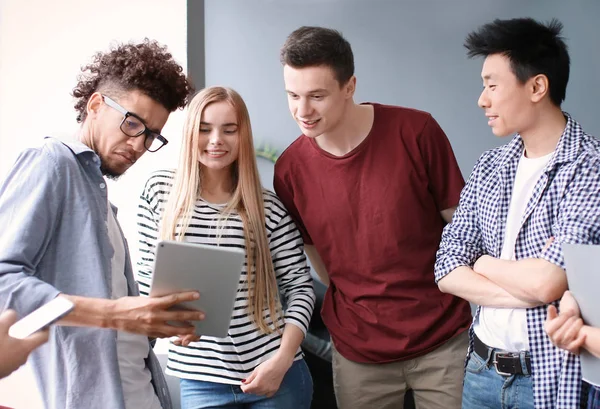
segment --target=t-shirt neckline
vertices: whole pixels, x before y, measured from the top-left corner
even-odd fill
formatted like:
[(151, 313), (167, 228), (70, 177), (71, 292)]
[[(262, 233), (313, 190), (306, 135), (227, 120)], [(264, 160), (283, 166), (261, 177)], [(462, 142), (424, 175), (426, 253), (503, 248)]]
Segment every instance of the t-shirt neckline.
[(353, 149), (349, 152), (344, 155), (340, 156), (334, 155), (326, 151), (319, 146), (314, 138), (310, 138), (305, 135), (302, 135), (306, 138), (308, 138), (311, 145), (318, 153), (324, 156), (332, 159), (341, 160), (346, 159), (353, 156), (357, 154), (364, 149), (372, 138), (372, 136), (375, 132), (379, 111), (380, 104), (376, 103), (368, 102), (364, 102), (359, 105), (373, 105), (373, 123), (371, 128), (364, 140), (360, 143)]

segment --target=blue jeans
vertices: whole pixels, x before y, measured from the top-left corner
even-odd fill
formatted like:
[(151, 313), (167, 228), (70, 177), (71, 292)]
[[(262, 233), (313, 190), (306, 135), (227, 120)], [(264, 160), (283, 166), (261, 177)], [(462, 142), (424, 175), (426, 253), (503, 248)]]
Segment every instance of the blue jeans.
[(473, 351), (470, 356), (466, 369), (463, 390), (462, 409), (482, 409), (486, 408), (509, 409), (534, 409), (533, 396), (533, 385), (531, 376), (527, 375), (513, 375), (507, 376), (499, 375), (491, 361), (491, 357), (482, 358)]
[(588, 397), (587, 408), (590, 409), (600, 409), (600, 388), (596, 386), (592, 385), (590, 385)]
[(311, 376), (308, 367), (303, 359), (294, 362), (284, 377), (278, 391), (270, 398), (258, 395), (244, 393), (239, 386), (202, 381), (180, 379), (181, 403), (182, 409), (197, 409), (216, 408), (239, 409), (245, 408), (252, 409), (309, 409), (312, 401), (313, 385)]

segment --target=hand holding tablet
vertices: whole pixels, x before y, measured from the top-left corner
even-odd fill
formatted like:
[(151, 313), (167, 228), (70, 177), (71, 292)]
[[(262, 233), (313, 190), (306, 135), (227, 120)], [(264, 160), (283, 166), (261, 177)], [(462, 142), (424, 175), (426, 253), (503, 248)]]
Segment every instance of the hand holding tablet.
[(228, 332), (242, 269), (245, 259), (245, 252), (241, 249), (185, 243), (170, 241), (162, 241), (157, 244), (153, 277), (150, 292), (151, 298), (184, 291), (198, 291), (200, 295), (199, 299), (178, 304), (174, 307), (202, 311), (206, 314), (205, 320), (193, 322), (196, 335), (220, 337), (226, 337)]

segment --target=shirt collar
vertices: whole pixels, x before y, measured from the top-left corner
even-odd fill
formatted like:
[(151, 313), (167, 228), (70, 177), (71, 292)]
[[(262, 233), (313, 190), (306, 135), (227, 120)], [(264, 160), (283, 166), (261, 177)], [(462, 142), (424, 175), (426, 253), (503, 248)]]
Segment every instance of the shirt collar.
[(53, 139), (58, 141), (63, 144), (67, 147), (72, 151), (74, 155), (80, 158), (85, 158), (93, 160), (100, 166), (100, 159), (98, 155), (90, 147), (79, 141), (75, 139), (61, 139), (47, 136), (43, 139)]
[[(547, 165), (546, 170), (549, 170), (560, 164), (574, 161), (578, 156), (581, 145), (581, 141), (584, 134), (583, 130), (577, 121), (575, 121), (568, 113), (563, 112), (567, 122), (564, 130), (555, 149), (555, 153)], [(518, 161), (523, 153), (524, 147), (521, 135), (517, 134), (506, 146), (504, 159), (500, 165), (501, 166), (514, 161)]]

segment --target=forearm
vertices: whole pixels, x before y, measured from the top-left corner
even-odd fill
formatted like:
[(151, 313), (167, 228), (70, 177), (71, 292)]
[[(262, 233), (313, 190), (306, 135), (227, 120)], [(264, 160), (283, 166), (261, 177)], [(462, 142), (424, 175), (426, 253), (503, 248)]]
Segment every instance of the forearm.
[(83, 297), (63, 294), (58, 295), (67, 299), (75, 304), (73, 310), (66, 316), (58, 322), (59, 325), (70, 326), (94, 327), (101, 328), (112, 328), (110, 320), (110, 312), (115, 301), (108, 299)]
[(595, 356), (600, 358), (600, 328), (593, 327), (586, 325), (584, 325), (581, 330), (585, 333), (585, 338), (584, 343), (582, 347)]
[(560, 298), (568, 288), (565, 271), (558, 266), (543, 259), (532, 258), (516, 261), (499, 259), (484, 255), (481, 260), (476, 263), (474, 268), (476, 273), (480, 274), (505, 290), (514, 297), (537, 305), (547, 304)]
[(466, 266), (462, 266), (455, 269), (438, 282), (438, 286), (442, 292), (452, 294), (478, 305), (482, 306), (502, 308), (528, 308), (540, 305), (524, 301), (515, 297), (502, 288), (485, 277), (475, 272), (470, 268)]
[(304, 334), (302, 330), (297, 326), (293, 324), (289, 323), (285, 325), (282, 337), (281, 344), (277, 353), (279, 357), (289, 361), (290, 365), (293, 361), (298, 349), (302, 342), (304, 338)]

